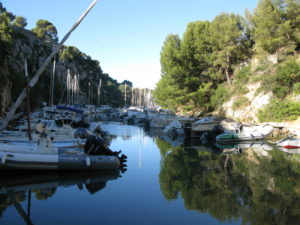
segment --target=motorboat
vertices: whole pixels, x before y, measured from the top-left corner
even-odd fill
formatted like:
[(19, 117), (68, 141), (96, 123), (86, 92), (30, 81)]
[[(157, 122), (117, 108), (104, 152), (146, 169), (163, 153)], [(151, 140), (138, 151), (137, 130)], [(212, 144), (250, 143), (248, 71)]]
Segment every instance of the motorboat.
[(289, 137), (284, 139), (283, 139), (276, 142), (277, 146), (284, 147), (282, 148), (289, 149), (293, 149), (300, 148), (300, 138), (297, 138)]
[(268, 125), (263, 125), (265, 126), (252, 126), (246, 127), (246, 126), (240, 129), (236, 132), (224, 133), (217, 136), (216, 137), (216, 142), (234, 142), (243, 141), (256, 140), (260, 140), (264, 139), (273, 132), (273, 127)]

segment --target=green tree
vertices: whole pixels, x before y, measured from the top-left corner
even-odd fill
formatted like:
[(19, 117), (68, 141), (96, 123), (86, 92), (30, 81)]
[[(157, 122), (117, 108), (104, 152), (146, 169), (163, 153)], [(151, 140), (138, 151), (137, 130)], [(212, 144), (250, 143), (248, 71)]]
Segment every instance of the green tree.
[(14, 25), (18, 27), (24, 28), (28, 25), (27, 24), (26, 18), (25, 18), (21, 16), (16, 16), (13, 22), (13, 26)]
[(197, 21), (188, 24), (187, 28), (183, 36), (183, 39), (181, 45), (181, 55), (182, 65), (184, 69), (184, 76), (183, 87), (186, 91), (186, 98), (185, 102), (190, 102), (194, 105), (204, 108), (209, 101), (209, 97), (211, 93), (211, 88), (213, 84), (209, 73), (209, 69), (211, 66), (211, 59), (212, 51), (210, 31), (210, 22), (206, 21)]
[[(230, 78), (233, 72), (233, 66), (241, 62), (246, 59), (249, 54), (249, 48), (250, 43), (249, 38), (246, 34), (245, 22), (241, 16), (233, 14), (228, 14), (222, 13), (213, 20), (211, 26), (211, 38), (212, 46), (213, 50), (212, 55), (213, 66), (219, 71), (219, 75), (225, 74), (227, 82), (231, 87), (231, 80)], [(217, 77), (221, 82), (225, 79), (222, 77)]]
[(32, 29), (32, 32), (36, 34), (38, 38), (40, 38), (44, 40), (49, 43), (54, 44), (58, 42), (58, 35), (56, 27), (50, 22), (46, 20), (39, 20), (36, 22), (36, 26)]
[(296, 42), (298, 50), (300, 46), (300, 0), (285, 0), (286, 6), (286, 19), (291, 22), (290, 23), (292, 31), (292, 33), (290, 39)]
[(184, 70), (183, 70), (181, 61), (180, 56), (180, 45), (181, 41), (178, 35), (169, 34), (167, 37), (162, 48), (160, 55), (161, 55), (160, 59), (161, 63), (161, 80), (157, 84), (156, 88), (154, 92), (154, 97), (162, 106), (175, 108), (182, 103), (183, 90), (181, 89), (183, 80), (183, 74)]
[(291, 41), (292, 31), (291, 21), (287, 20), (285, 12), (284, 4), (284, 0), (259, 0), (257, 7), (254, 11), (253, 19), (254, 27), (254, 36), (256, 43), (257, 50), (261, 49), (269, 53), (276, 53), (280, 48), (285, 46)]
[(10, 26), (11, 19), (10, 14), (6, 12), (4, 8), (1, 5), (0, 22), (0, 47), (1, 51), (0, 52), (0, 65), (2, 64), (9, 53), (11, 51), (13, 43), (13, 31), (11, 27)]

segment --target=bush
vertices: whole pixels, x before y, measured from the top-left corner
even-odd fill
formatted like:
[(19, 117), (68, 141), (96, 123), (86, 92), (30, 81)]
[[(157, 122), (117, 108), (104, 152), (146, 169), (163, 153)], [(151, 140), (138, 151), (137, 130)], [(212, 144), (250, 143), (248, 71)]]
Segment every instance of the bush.
[(284, 98), (286, 95), (290, 93), (295, 82), (299, 82), (300, 80), (300, 67), (299, 63), (296, 62), (295, 59), (292, 59), (287, 61), (278, 67), (278, 70), (274, 78), (274, 80), (276, 84), (273, 89), (273, 91), (274, 95), (280, 98)]
[(251, 67), (249, 66), (245, 66), (243, 67), (237, 72), (236, 73), (236, 79), (238, 83), (246, 84), (248, 82), (251, 75)]
[(216, 109), (217, 109), (222, 106), (222, 104), (228, 100), (230, 96), (230, 88), (227, 83), (222, 83), (224, 84), (219, 84), (216, 89), (215, 89), (213, 94), (210, 99), (211, 105)]
[(259, 111), (258, 116), (260, 122), (268, 122), (272, 121), (276, 122), (289, 121), (296, 120), (300, 115), (300, 103), (298, 102), (286, 101), (278, 100), (274, 100), (262, 110)]
[(233, 110), (237, 110), (241, 108), (250, 104), (250, 100), (245, 96), (243, 96), (241, 97), (234, 102), (232, 108)]
[(283, 98), (290, 94), (293, 88), (294, 84), (300, 81), (300, 65), (294, 58), (290, 58), (285, 62), (278, 65), (276, 74), (272, 75), (273, 74), (265, 74), (262, 78), (262, 84), (258, 92), (267, 92), (272, 91), (273, 94), (278, 98)]
[(295, 83), (293, 87), (294, 93), (298, 95), (300, 94), (300, 81), (299, 83)]

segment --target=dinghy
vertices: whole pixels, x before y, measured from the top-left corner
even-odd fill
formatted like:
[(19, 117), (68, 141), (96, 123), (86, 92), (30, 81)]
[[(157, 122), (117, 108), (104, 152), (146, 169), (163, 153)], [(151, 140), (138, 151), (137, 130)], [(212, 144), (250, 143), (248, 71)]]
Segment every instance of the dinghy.
[(282, 147), (286, 149), (293, 149), (300, 148), (300, 140), (299, 138), (295, 138), (289, 137), (288, 138), (281, 140), (276, 143), (278, 147), (279, 146)]
[(41, 131), (41, 136), (37, 144), (33, 144), (30, 148), (21, 144), (7, 145), (5, 149), (3, 144), (0, 145), (0, 169), (30, 170), (102, 170), (121, 169), (126, 166), (125, 164), (127, 156), (119, 156), (120, 152), (114, 152), (105, 146), (104, 140), (96, 136), (89, 136), (84, 146), (84, 149), (80, 148), (65, 148), (53, 147), (52, 144), (51, 139), (46, 136), (45, 137)]
[(103, 155), (97, 155), (75, 154), (53, 154), (33, 153), (25, 152), (21, 153), (11, 152), (0, 152), (0, 169), (30, 170), (111, 170), (120, 168), (120, 161), (117, 156)]
[(216, 137), (216, 142), (235, 142), (242, 141), (257, 140), (261, 140), (265, 138), (273, 132), (273, 127), (268, 125), (264, 125), (266, 126), (262, 126), (244, 127), (238, 131), (240, 132), (232, 133), (225, 133), (221, 134)]

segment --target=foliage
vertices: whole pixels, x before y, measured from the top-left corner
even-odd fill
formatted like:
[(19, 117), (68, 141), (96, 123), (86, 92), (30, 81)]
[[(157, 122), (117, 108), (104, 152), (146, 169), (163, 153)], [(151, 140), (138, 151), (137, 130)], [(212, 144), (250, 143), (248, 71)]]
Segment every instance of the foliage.
[(262, 82), (262, 88), (266, 91), (272, 91), (275, 96), (279, 98), (284, 98), (293, 91), (294, 88), (293, 88), (296, 83), (300, 82), (300, 64), (293, 58), (289, 58), (284, 62), (282, 63), (277, 65), (277, 69), (275, 73), (276, 74), (265, 74), (263, 79)]
[(6, 9), (3, 8), (0, 13), (0, 50), (1, 48), (0, 55), (0, 60), (3, 64), (3, 60), (4, 61), (6, 56), (11, 53), (13, 42), (13, 31), (11, 27), (10, 26), (11, 18), (9, 13), (4, 10)]
[(250, 101), (246, 96), (242, 96), (240, 97), (234, 101), (232, 108), (233, 110), (237, 110), (245, 106), (249, 105)]
[(58, 35), (56, 27), (50, 22), (46, 20), (39, 20), (36, 22), (36, 26), (32, 29), (32, 32), (36, 34), (38, 38), (43, 39), (45, 42), (53, 44), (53, 45), (57, 43), (58, 41)]
[(234, 64), (243, 60), (248, 53), (246, 36), (241, 17), (233, 14), (222, 14), (212, 22), (204, 21), (200, 21), (189, 23), (185, 32), (182, 40), (176, 35), (169, 35), (164, 43), (161, 53), (162, 77), (158, 83), (154, 92), (156, 101), (164, 107), (171, 107), (174, 109), (181, 105), (189, 106), (193, 105), (198, 107), (205, 111), (209, 111), (212, 105), (211, 100), (215, 88), (226, 79), (222, 74), (222, 71), (227, 73), (228, 82), (230, 83), (229, 73), (232, 74)]
[(300, 82), (296, 83), (294, 83), (293, 90), (295, 94), (299, 95), (300, 93)]
[[(300, 9), (300, 0), (259, 0), (253, 14), (246, 10), (246, 20), (239, 15), (223, 13), (217, 16), (211, 21), (197, 21), (189, 23), (182, 38), (175, 34), (168, 35), (162, 47), (161, 54), (161, 64), (162, 70), (161, 78), (154, 91), (157, 103), (166, 108), (178, 109), (194, 107), (204, 112), (209, 112), (219, 107), (230, 95), (245, 94), (249, 91), (246, 87), (249, 82), (262, 82), (260, 90), (266, 92), (272, 91), (278, 97), (284, 97), (293, 90), (293, 84), (298, 82), (298, 73), (299, 69), (296, 62), (288, 62), (289, 55), (294, 54), (299, 47), (300, 33), (300, 19), (299, 15)], [(265, 59), (253, 68), (248, 66), (250, 59), (255, 52), (262, 52)], [(276, 72), (276, 65), (271, 64), (268, 56), (271, 52), (281, 63)], [(226, 80), (230, 87), (233, 83), (233, 88), (222, 90), (220, 85)], [(236, 107), (240, 107), (243, 102), (235, 102)]]
[[(69, 67), (70, 72), (72, 77), (76, 74), (83, 75), (79, 83), (80, 90), (82, 95), (86, 95), (84, 99), (88, 99), (89, 87), (89, 82), (91, 85), (91, 103), (97, 106), (98, 102), (98, 87), (100, 79), (102, 83), (100, 93), (100, 104), (106, 104), (116, 106), (124, 106), (124, 92), (121, 92), (120, 84), (116, 81), (111, 78), (106, 74), (104, 74), (100, 66), (100, 62), (98, 60), (94, 60), (89, 56), (82, 52), (77, 48), (73, 46), (64, 46), (60, 53), (60, 59), (62, 63)], [(128, 94), (127, 98), (129, 103), (131, 99)], [(126, 85), (132, 85), (129, 81)]]
[[(24, 59), (27, 59), (29, 77), (32, 77), (36, 72), (41, 64), (51, 52), (53, 48), (58, 42), (58, 36), (56, 28), (52, 23), (46, 20), (38, 20), (35, 27), (30, 31), (25, 29), (27, 23), (25, 18), (21, 16), (16, 16), (6, 10), (0, 2), (0, 72), (1, 70), (0, 78), (1, 82), (0, 87), (1, 92), (5, 87), (6, 91), (11, 89), (11, 93), (6, 93), (9, 101), (11, 95), (13, 102), (25, 86), (24, 69)], [(98, 104), (98, 85), (101, 78), (102, 82), (102, 87), (100, 95), (101, 99), (100, 104), (107, 104), (115, 106), (124, 106), (124, 94), (120, 90), (120, 84), (102, 71), (99, 61), (93, 59), (75, 47), (71, 46), (63, 46), (56, 59), (56, 67), (54, 95), (54, 103), (66, 103), (66, 87), (66, 75), (69, 68), (72, 77), (77, 76), (79, 80), (80, 91), (79, 96), (80, 104), (87, 104), (89, 89), (88, 84), (91, 83), (91, 103)], [(30, 90), (30, 95), (35, 97), (31, 99), (32, 109), (41, 105), (42, 102), (48, 102), (49, 95), (48, 91), (50, 87), (50, 76), (52, 72), (52, 66), (48, 66), (40, 78), (38, 83)], [(5, 102), (5, 104), (1, 104), (1, 113), (7, 109), (9, 102)], [(128, 80), (127, 85), (132, 84)], [(127, 100), (130, 102), (130, 95)], [(0, 94), (0, 98), (2, 98), (3, 94)]]
[(263, 109), (259, 111), (258, 116), (259, 120), (262, 122), (267, 122), (272, 121), (276, 122), (289, 121), (297, 119), (300, 115), (300, 111), (299, 110), (300, 106), (300, 102), (294, 102), (286, 100), (282, 101), (283, 100), (277, 100), (275, 99)]
[(299, 32), (299, 18), (297, 14), (300, 10), (300, 2), (297, 0), (259, 0), (257, 7), (254, 12), (252, 19), (254, 26), (254, 32), (253, 32), (257, 47), (260, 48), (269, 53), (275, 53), (281, 48), (287, 46), (296, 46), (299, 42), (298, 38)]
[(211, 26), (211, 39), (212, 50), (213, 66), (219, 68), (226, 76), (227, 82), (231, 85), (230, 75), (231, 75), (233, 70), (233, 66), (243, 61), (249, 54), (249, 44), (248, 36), (244, 34), (246, 33), (246, 28), (244, 25), (243, 19), (240, 15), (222, 13), (213, 20)]
[(216, 109), (220, 108), (222, 105), (224, 103), (229, 99), (230, 95), (230, 88), (228, 84), (226, 83), (221, 83), (223, 84), (219, 84), (217, 88), (215, 90), (212, 96), (211, 95), (211, 100), (212, 106)]
[(13, 22), (13, 26), (14, 25), (21, 28), (25, 28), (27, 25), (27, 23), (26, 18), (25, 18), (21, 16), (16, 16)]

